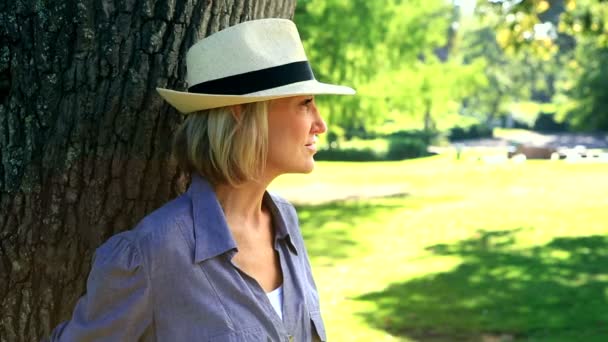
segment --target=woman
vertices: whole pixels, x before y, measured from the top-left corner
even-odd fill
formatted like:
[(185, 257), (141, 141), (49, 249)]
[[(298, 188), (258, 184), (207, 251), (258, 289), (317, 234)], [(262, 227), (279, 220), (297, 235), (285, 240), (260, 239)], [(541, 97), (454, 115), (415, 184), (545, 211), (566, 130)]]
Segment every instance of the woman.
[(327, 130), (315, 104), (313, 94), (355, 94), (351, 88), (320, 83), (314, 79), (295, 26), (291, 21), (282, 19), (264, 19), (239, 24), (207, 37), (193, 46), (187, 53), (188, 93), (158, 88), (159, 93), (172, 105), (187, 115), (175, 138), (174, 155), (181, 168), (192, 175), (192, 183), (187, 192), (144, 218), (134, 229), (112, 237), (97, 250), (87, 284), (87, 293), (78, 302), (71, 319), (54, 329), (51, 339), (61, 341), (296, 341), (325, 340), (325, 331), (320, 312), (319, 299), (294, 209), (288, 202), (265, 191), (271, 180), (284, 173), (307, 173), (313, 170), (316, 136)]

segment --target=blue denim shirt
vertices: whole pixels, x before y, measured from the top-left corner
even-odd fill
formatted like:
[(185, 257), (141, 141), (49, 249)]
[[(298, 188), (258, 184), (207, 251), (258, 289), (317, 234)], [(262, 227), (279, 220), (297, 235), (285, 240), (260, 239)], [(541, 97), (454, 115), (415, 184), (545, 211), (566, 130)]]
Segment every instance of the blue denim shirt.
[(87, 292), (78, 302), (70, 320), (61, 324), (51, 333), (50, 341), (309, 341), (326, 340), (317, 291), (293, 206), (281, 198), (265, 193), (264, 201), (271, 211), (276, 232), (274, 246), (278, 253), (283, 274), (283, 320), (278, 316), (262, 288), (255, 280), (239, 270), (231, 261), (236, 252), (236, 244), (227, 225), (223, 212), (211, 187), (204, 179), (193, 175), (192, 183), (187, 192), (144, 218), (134, 229), (113, 236), (96, 251), (87, 284)]

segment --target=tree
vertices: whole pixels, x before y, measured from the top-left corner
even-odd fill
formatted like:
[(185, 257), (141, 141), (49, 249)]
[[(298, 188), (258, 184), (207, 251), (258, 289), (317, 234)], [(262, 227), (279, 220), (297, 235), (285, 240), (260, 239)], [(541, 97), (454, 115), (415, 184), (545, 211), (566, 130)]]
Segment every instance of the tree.
[(548, 99), (551, 95), (544, 95), (548, 87), (546, 77), (548, 68), (553, 65), (523, 49), (507, 52), (502, 47), (493, 28), (498, 18), (488, 14), (472, 16), (462, 23), (460, 28), (462, 39), (457, 52), (467, 64), (475, 62), (483, 63), (484, 67), (479, 70), (484, 74), (488, 84), (482, 91), (472, 93), (465, 100), (465, 104), (461, 111), (464, 115), (475, 118), (481, 123), (490, 127), (495, 124), (496, 120), (507, 114), (514, 103), (522, 101), (529, 101), (534, 97)]
[[(308, 49), (309, 56), (316, 66), (315, 73), (322, 80), (335, 83), (353, 85), (358, 91), (357, 96), (334, 99), (329, 103), (319, 100), (320, 108), (327, 112), (326, 116), (332, 129), (340, 125), (347, 135), (379, 125), (390, 116), (391, 108), (385, 103), (392, 101), (389, 95), (378, 90), (390, 87), (395, 83), (401, 70), (415, 65), (420, 59), (433, 54), (447, 43), (449, 25), (453, 14), (451, 6), (443, 0), (393, 0), (389, 1), (345, 0), (303, 0), (298, 8), (294, 19), (302, 28), (302, 37)], [(377, 85), (384, 81), (380, 88), (370, 85)]]
[(508, 51), (517, 50), (527, 50), (544, 56), (547, 61), (551, 58), (556, 67), (552, 78), (555, 79), (555, 90), (552, 101), (555, 105), (558, 119), (564, 120), (574, 128), (586, 130), (601, 130), (608, 131), (608, 94), (605, 89), (608, 75), (608, 0), (533, 0), (529, 1), (513, 0), (490, 0), (482, 3), (481, 8), (485, 11), (502, 13), (502, 19), (496, 26), (498, 39), (502, 47)]
[(556, 85), (557, 91), (554, 101), (557, 106), (558, 118), (567, 122), (577, 129), (593, 131), (599, 130), (608, 131), (608, 80), (608, 1), (602, 0), (583, 0), (577, 2), (570, 0), (560, 23), (560, 31), (574, 38), (576, 46), (567, 56), (564, 68), (560, 74)]
[(570, 60), (560, 74), (556, 82), (557, 94), (553, 97), (557, 110), (557, 118), (568, 123), (576, 129), (590, 131), (608, 131), (608, 47), (600, 47), (587, 38), (580, 38)]
[(295, 0), (152, 1), (108, 0), (39, 1), (15, 0), (0, 4), (0, 341), (33, 341), (47, 335), (56, 324), (69, 317), (76, 300), (83, 292), (92, 251), (112, 234), (130, 228), (146, 214), (175, 195), (180, 184), (177, 170), (167, 159), (172, 132), (182, 117), (161, 100), (154, 90), (158, 86), (184, 90), (186, 49), (202, 37), (239, 22), (262, 17), (293, 17)]

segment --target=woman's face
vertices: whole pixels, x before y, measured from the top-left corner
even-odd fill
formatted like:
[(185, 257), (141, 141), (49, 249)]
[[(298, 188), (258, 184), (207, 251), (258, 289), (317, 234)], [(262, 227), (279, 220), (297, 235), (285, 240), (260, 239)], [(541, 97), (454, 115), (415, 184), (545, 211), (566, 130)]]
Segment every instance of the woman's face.
[(269, 147), (267, 159), (266, 172), (273, 177), (286, 173), (310, 173), (314, 167), (314, 161), (313, 156), (316, 152), (316, 135), (324, 133), (327, 128), (318, 111), (312, 95), (306, 95), (277, 99), (270, 102), (268, 113), (268, 143)]

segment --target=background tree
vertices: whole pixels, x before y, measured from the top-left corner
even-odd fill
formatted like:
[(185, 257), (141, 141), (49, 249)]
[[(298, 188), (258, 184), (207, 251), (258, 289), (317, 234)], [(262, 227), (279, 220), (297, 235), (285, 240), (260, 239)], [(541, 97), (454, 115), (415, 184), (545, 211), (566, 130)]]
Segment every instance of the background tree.
[(401, 70), (418, 68), (417, 64), (427, 56), (432, 57), (437, 50), (447, 45), (450, 25), (453, 18), (453, 11), (451, 6), (443, 0), (394, 0), (388, 1), (304, 0), (299, 3), (294, 20), (302, 27), (302, 37), (316, 67), (315, 72), (321, 79), (333, 82), (352, 85), (358, 90), (358, 96), (341, 98), (326, 103), (320, 97), (320, 107), (325, 110), (331, 129), (341, 127), (346, 138), (356, 135), (363, 135), (378, 128), (387, 120), (394, 120), (396, 115), (410, 115), (391, 105), (404, 101), (393, 102), (391, 95), (396, 92), (384, 93), (385, 88), (389, 88), (397, 82), (404, 83), (398, 78), (404, 75)]
[(266, 17), (293, 17), (295, 0), (154, 1), (108, 0), (39, 1), (15, 0), (0, 4), (0, 341), (34, 341), (49, 333), (56, 324), (68, 318), (78, 297), (83, 294), (85, 278), (89, 270), (92, 251), (112, 234), (132, 227), (143, 216), (175, 195), (179, 184), (176, 170), (168, 161), (168, 149), (173, 130), (182, 117), (161, 100), (154, 90), (158, 86), (184, 90), (185, 54), (189, 46), (204, 36), (241, 21)]
[[(461, 59), (452, 58), (448, 61), (443, 62), (437, 57), (431, 54), (424, 59), (390, 73), (386, 73), (376, 78), (367, 87), (383, 94), (384, 107), (380, 107), (387, 111), (386, 117), (398, 122), (400, 116), (406, 116), (413, 119), (424, 132), (426, 137), (431, 137), (439, 131), (450, 128), (454, 121), (451, 117), (459, 116), (462, 100), (475, 94), (478, 89), (486, 86), (487, 81), (483, 73), (484, 61), (476, 60), (464, 65)], [(399, 131), (398, 124), (394, 129)]]
[(535, 0), (527, 1), (505, 0), (494, 0), (479, 3), (481, 11), (500, 13), (502, 18), (495, 26), (497, 38), (505, 50), (510, 51), (526, 50), (542, 56), (555, 65), (551, 84), (554, 88), (551, 100), (560, 119), (569, 123), (575, 128), (583, 130), (608, 130), (608, 93), (605, 89), (608, 76), (608, 54), (607, 50), (608, 40), (608, 0)]
[[(460, 28), (461, 39), (457, 53), (466, 65), (476, 61), (485, 65), (478, 70), (484, 75), (487, 81), (487, 86), (480, 91), (475, 92), (466, 97), (461, 113), (466, 116), (476, 118), (480, 124), (491, 127), (502, 121), (505, 116), (513, 113), (515, 104), (526, 102), (548, 103), (552, 95), (547, 93), (551, 91), (552, 80), (549, 76), (554, 74), (554, 64), (525, 49), (514, 49), (508, 50), (503, 47), (502, 36), (494, 30), (497, 22), (502, 20), (501, 15), (496, 13), (485, 13), (482, 13), (463, 19)], [(537, 113), (527, 116), (517, 113), (520, 120), (533, 121)]]
[(565, 58), (565, 65), (556, 83), (556, 95), (553, 101), (556, 103), (558, 118), (570, 123), (573, 127), (584, 130), (597, 130), (608, 131), (608, 2), (600, 0), (588, 0), (586, 1), (567, 1), (567, 8), (560, 22), (560, 31), (574, 38), (576, 46), (573, 50), (569, 51)]

